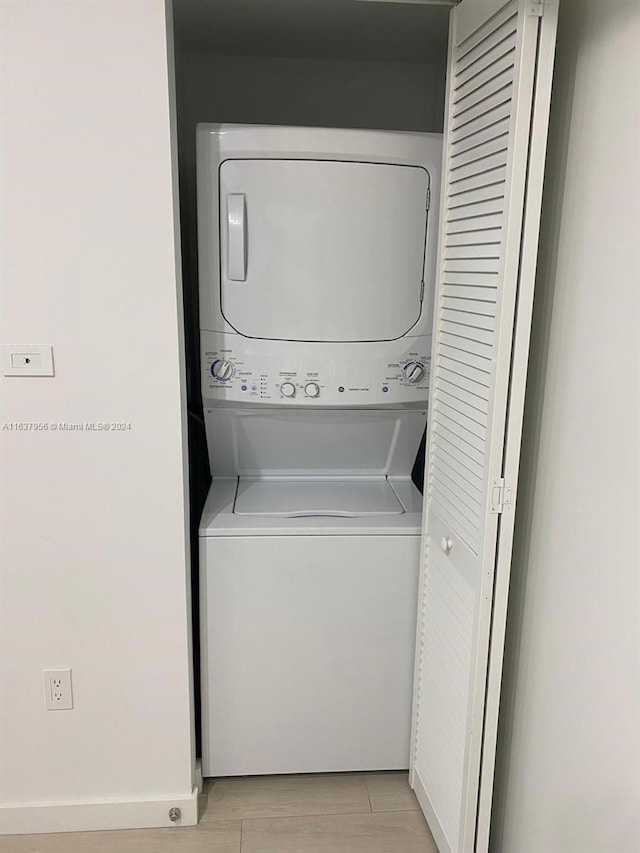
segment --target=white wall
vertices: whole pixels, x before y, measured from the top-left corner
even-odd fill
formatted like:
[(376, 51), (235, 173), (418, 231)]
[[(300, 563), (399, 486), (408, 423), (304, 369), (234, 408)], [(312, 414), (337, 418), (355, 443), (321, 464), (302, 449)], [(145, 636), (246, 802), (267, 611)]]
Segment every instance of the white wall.
[(508, 853), (633, 853), (640, 849), (639, 529), (640, 437), (639, 409), (640, 227), (638, 58), (640, 46), (640, 7), (635, 0), (562, 0), (545, 194), (514, 561), (494, 814), (493, 850)]
[[(4, 0), (0, 3), (2, 191), (2, 342), (54, 345), (56, 378), (4, 378), (1, 385), (3, 422), (127, 422), (132, 428), (124, 432), (2, 431), (2, 516), (0, 570), (0, 655), (2, 662), (0, 741), (0, 818), (3, 831), (166, 823), (169, 805), (182, 805), (185, 822), (193, 822), (189, 588), (187, 558), (180, 283), (177, 275), (165, 8), (164, 0)], [(73, 711), (45, 712), (41, 671), (47, 667), (72, 667), (75, 706)], [(97, 809), (72, 804), (109, 801), (144, 802), (132, 810), (113, 803)]]

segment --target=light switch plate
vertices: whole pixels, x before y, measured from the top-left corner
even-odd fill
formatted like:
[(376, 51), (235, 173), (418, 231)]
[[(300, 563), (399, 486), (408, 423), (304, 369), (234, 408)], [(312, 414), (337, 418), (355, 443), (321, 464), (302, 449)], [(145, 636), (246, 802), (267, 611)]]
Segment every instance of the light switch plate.
[(2, 372), (3, 376), (54, 376), (53, 352), (51, 346), (19, 345), (2, 345), (1, 350)]

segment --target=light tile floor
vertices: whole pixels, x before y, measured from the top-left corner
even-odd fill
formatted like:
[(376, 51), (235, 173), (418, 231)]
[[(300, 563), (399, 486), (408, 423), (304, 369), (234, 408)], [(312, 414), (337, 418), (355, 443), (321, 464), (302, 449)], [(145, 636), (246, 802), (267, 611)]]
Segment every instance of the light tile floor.
[(0, 852), (5, 853), (437, 853), (437, 849), (407, 781), (407, 773), (325, 774), (207, 780), (200, 806), (200, 821), (198, 827), (0, 837)]

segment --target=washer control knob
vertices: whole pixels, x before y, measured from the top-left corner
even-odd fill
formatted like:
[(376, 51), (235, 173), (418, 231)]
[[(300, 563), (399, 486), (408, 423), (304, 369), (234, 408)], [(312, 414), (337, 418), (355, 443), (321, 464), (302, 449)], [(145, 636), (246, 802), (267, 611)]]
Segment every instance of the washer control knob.
[(306, 396), (313, 398), (318, 397), (320, 393), (320, 389), (319, 385), (315, 382), (310, 382), (305, 385), (305, 392)]
[(213, 362), (211, 366), (211, 373), (214, 378), (222, 381), (226, 381), (232, 378), (235, 372), (235, 369), (233, 363), (224, 359), (220, 359)]
[(282, 395), (288, 398), (294, 397), (296, 392), (295, 385), (290, 382), (286, 382), (281, 384), (280, 388)]
[(425, 375), (426, 371), (424, 364), (420, 362), (409, 362), (404, 368), (404, 374), (406, 381), (412, 384), (416, 384), (420, 382)]

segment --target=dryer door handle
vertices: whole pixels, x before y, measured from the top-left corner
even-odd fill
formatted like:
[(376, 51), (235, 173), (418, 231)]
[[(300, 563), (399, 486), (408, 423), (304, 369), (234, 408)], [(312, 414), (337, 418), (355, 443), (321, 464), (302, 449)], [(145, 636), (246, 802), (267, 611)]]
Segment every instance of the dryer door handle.
[(247, 229), (246, 198), (244, 194), (228, 194), (227, 200), (228, 246), (228, 279), (235, 281), (245, 281), (247, 270)]

